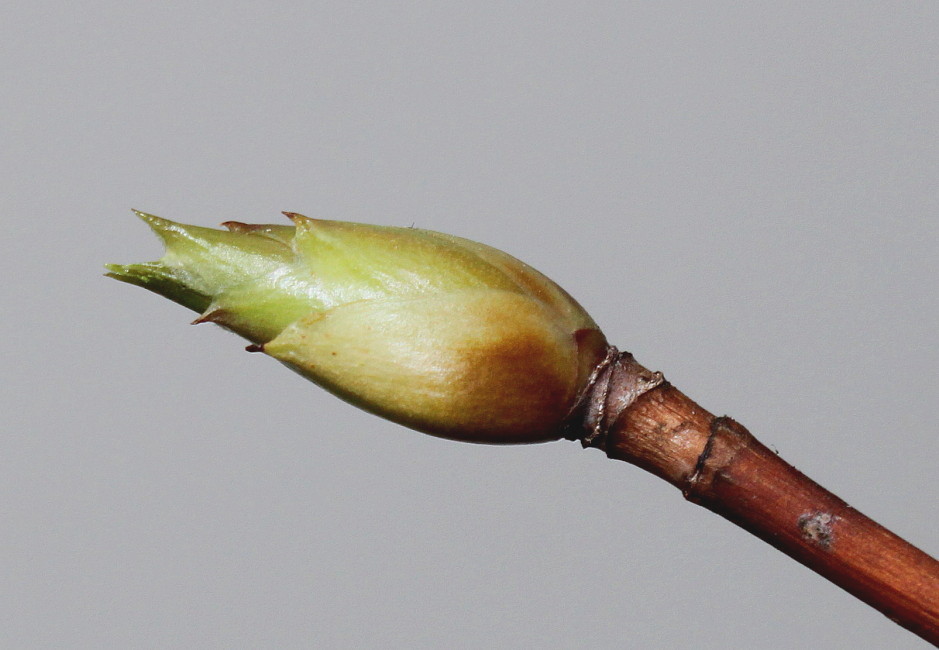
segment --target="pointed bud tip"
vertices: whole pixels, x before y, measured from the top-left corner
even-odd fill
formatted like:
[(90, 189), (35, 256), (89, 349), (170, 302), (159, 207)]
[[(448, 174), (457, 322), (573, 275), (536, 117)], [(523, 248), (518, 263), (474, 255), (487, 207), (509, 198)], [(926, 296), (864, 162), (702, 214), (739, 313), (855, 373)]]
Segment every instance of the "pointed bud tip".
[(297, 213), (284, 211), (282, 214), (292, 221), (298, 228), (308, 228), (321, 220), (313, 218)]
[(129, 282), (128, 278), (121, 265), (113, 264), (105, 264), (104, 267), (107, 271), (102, 275), (123, 282)]
[(185, 237), (189, 227), (171, 220), (154, 215), (134, 209), (134, 214), (148, 225), (157, 237), (163, 241), (164, 245), (168, 245), (171, 240), (181, 237)]
[(214, 308), (210, 305), (204, 313), (190, 323), (196, 325), (204, 323), (208, 323), (225, 324), (226, 318), (231, 315), (222, 308)]
[(143, 264), (104, 264), (104, 268), (108, 271), (103, 275), (117, 280), (134, 284), (142, 284), (148, 279), (155, 275), (157, 263)]
[(251, 232), (263, 228), (263, 226), (243, 223), (244, 222), (232, 221), (226, 221), (219, 224), (232, 232)]
[(174, 223), (166, 219), (134, 209), (131, 211), (139, 218), (153, 228), (164, 228)]

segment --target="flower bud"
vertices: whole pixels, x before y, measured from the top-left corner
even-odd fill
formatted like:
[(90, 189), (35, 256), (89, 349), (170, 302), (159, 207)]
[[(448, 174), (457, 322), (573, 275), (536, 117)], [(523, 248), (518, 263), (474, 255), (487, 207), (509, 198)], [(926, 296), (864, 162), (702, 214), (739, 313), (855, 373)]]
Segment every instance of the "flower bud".
[(148, 288), (201, 313), (196, 322), (214, 322), (254, 342), (248, 349), (263, 351), (352, 404), (426, 433), (465, 441), (495, 443), (546, 441), (562, 437), (565, 420), (607, 349), (605, 338), (585, 311), (561, 288), (527, 265), (496, 249), (457, 237), (419, 229), (375, 226), (315, 219), (289, 213), (293, 226), (226, 223), (227, 231), (184, 225), (138, 212), (162, 240), (167, 251), (158, 262), (108, 266), (109, 276)]

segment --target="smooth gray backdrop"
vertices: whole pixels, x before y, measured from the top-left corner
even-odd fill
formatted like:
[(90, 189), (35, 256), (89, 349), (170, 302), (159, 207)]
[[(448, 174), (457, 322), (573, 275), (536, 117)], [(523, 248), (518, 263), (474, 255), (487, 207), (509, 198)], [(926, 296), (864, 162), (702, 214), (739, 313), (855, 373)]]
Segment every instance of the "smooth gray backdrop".
[(552, 276), (580, 300), (614, 341), (716, 412), (732, 414), (806, 473), (927, 551), (939, 554), (936, 406), (939, 402), (939, 2), (390, 3), (38, 2), (0, 8), (3, 356), (0, 365), (0, 646), (7, 648), (491, 648), (918, 648), (926, 645), (842, 591), (643, 472), (568, 442), (512, 448), (464, 445), (423, 436), (352, 409), (212, 326), (188, 327), (192, 314), (152, 294), (102, 278), (101, 263), (156, 259), (161, 249), (129, 208), (210, 226), (225, 220), (278, 221), (279, 211), (447, 231), (503, 248)]

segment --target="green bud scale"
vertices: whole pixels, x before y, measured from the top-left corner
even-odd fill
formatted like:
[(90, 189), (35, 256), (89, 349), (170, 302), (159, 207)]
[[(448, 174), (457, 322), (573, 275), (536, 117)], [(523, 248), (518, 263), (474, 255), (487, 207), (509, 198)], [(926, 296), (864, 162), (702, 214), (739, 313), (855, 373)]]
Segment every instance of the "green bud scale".
[(252, 341), (248, 349), (265, 352), (350, 403), (410, 427), (432, 434), (465, 441), (494, 443), (538, 442), (562, 437), (566, 419), (609, 346), (591, 317), (563, 290), (539, 272), (499, 250), (458, 237), (414, 228), (387, 227), (314, 219), (287, 212), (294, 225), (251, 225), (228, 221), (223, 230), (185, 225), (137, 212), (165, 244), (165, 254), (158, 262), (107, 266), (111, 277), (147, 288), (200, 313), (195, 322), (214, 322)]

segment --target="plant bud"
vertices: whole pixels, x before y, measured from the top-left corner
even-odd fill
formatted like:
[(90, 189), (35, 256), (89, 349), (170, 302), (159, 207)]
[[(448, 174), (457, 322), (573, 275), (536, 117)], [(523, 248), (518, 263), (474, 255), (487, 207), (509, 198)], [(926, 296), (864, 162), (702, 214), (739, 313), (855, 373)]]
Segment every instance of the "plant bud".
[(158, 262), (108, 266), (109, 276), (150, 289), (201, 313), (196, 322), (214, 322), (252, 341), (248, 349), (263, 351), (350, 403), (415, 429), (456, 440), (492, 443), (538, 442), (562, 437), (565, 420), (607, 349), (606, 340), (592, 319), (566, 292), (540, 273), (501, 251), (461, 238), (420, 229), (377, 226), (313, 219), (287, 212), (294, 226), (225, 223), (227, 231), (179, 224), (138, 212), (162, 240), (167, 251)]

